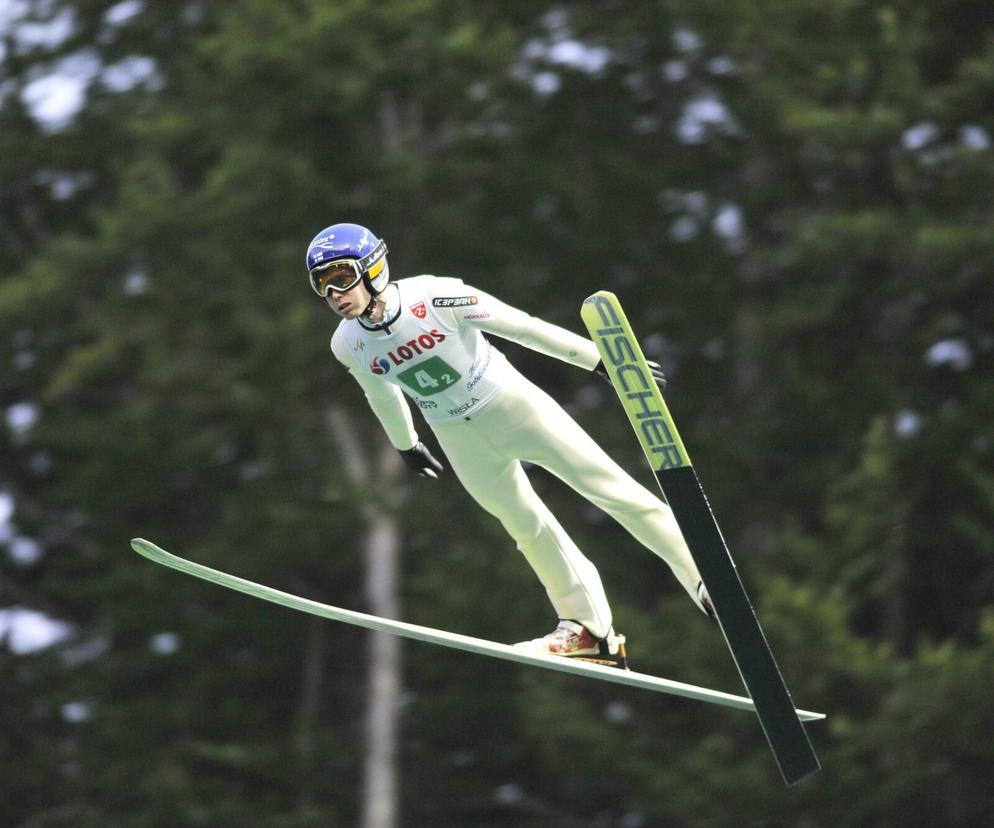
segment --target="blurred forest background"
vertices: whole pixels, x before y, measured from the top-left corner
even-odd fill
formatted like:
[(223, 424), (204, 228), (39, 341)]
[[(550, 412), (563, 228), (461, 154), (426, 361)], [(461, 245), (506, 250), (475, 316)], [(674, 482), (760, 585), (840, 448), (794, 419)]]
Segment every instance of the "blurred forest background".
[[(0, 11), (0, 825), (21, 828), (520, 826), (627, 828), (686, 825), (989, 825), (994, 799), (994, 185), (994, 6), (987, 0), (695, 0), (473, 3), (466, 0), (124, 0), (8, 0)], [(579, 332), (582, 299), (602, 287), (617, 292), (647, 350), (670, 374), (667, 398), (798, 706), (830, 714), (807, 728), (825, 769), (792, 789), (784, 788), (755, 716), (391, 639), (262, 603), (149, 564), (127, 542), (142, 535), (187, 558), (321, 601), (505, 642), (548, 632), (553, 621), (543, 592), (501, 528), (472, 503), (452, 476), (426, 482), (399, 466), (358, 390), (327, 350), (335, 319), (307, 287), (303, 250), (316, 230), (342, 219), (367, 224), (389, 242), (393, 275), (457, 275), (532, 313)], [(688, 601), (664, 565), (556, 480), (534, 469), (535, 486), (600, 569), (638, 670), (738, 693), (743, 690), (719, 632)], [(647, 486), (653, 482), (611, 389), (595, 376), (509, 345), (504, 350)]]

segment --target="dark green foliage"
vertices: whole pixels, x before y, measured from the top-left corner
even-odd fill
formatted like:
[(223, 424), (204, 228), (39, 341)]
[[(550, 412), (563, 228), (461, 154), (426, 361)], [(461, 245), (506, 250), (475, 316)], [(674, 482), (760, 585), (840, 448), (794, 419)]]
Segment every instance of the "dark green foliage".
[[(31, 427), (0, 426), (0, 489), (15, 501), (9, 535), (38, 541), (36, 561), (0, 553), (0, 609), (32, 608), (74, 626), (72, 638), (46, 651), (19, 654), (0, 639), (0, 823), (18, 826), (259, 826), (293, 828), (356, 824), (360, 798), (365, 633), (308, 619), (153, 568), (128, 549), (137, 534), (206, 564), (329, 603), (362, 609), (361, 508), (371, 503), (394, 509), (403, 526), (402, 615), (415, 622), (507, 641), (545, 633), (553, 623), (541, 588), (496, 521), (479, 511), (453, 479), (350, 486), (327, 418), (333, 409), (372, 457), (384, 440), (361, 395), (327, 351), (334, 318), (309, 291), (302, 265), (305, 242), (333, 220), (365, 221), (390, 242), (392, 273), (458, 275), (535, 314), (578, 331), (581, 300), (601, 287), (617, 292), (647, 350), (671, 375), (667, 398), (798, 706), (830, 714), (808, 728), (825, 770), (786, 791), (753, 717), (407, 643), (401, 761), (404, 826), (973, 825), (990, 820), (994, 597), (994, 223), (994, 23), (988, 2), (867, 2), (472, 3), (456, 0), (144, 3), (132, 19), (111, 27), (108, 1), (28, 3), (38, 21), (72, 9), (77, 25), (64, 43), (16, 48), (17, 23), (3, 38), (0, 154), (0, 405), (34, 405)], [(735, 692), (742, 690), (720, 635), (687, 600), (664, 566), (548, 475), (534, 470), (534, 485), (600, 568), (637, 669)], [(509, 346), (507, 352), (646, 485), (654, 485), (620, 410), (599, 378)], [(156, 79), (121, 92), (97, 77), (78, 116), (58, 130), (37, 125), (19, 92), (82, 48), (107, 65), (138, 55), (156, 60)], [(317, 709), (305, 701), (305, 667), (319, 664)]]

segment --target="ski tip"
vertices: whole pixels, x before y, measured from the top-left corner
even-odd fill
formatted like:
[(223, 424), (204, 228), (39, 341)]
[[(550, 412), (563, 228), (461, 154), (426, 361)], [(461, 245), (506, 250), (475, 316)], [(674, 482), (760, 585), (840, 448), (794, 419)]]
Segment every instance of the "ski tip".
[(585, 299), (583, 304), (591, 303), (595, 301), (599, 298), (617, 301), (615, 294), (606, 290), (599, 290)]
[(133, 538), (130, 542), (132, 549), (140, 554), (146, 555), (147, 556), (149, 552), (156, 550), (157, 548), (154, 544), (142, 538)]

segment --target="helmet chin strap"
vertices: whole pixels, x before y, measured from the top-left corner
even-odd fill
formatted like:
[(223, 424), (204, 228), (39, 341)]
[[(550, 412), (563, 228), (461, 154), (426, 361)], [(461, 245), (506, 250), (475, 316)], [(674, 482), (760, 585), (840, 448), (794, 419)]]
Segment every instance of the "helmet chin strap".
[(371, 280), (368, 275), (368, 273), (363, 273), (363, 284), (370, 296), (370, 300), (361, 315), (372, 322), (371, 316), (375, 307), (380, 294), (373, 289)]
[[(360, 324), (369, 329), (376, 330), (382, 330), (389, 334), (391, 325), (395, 322), (400, 313), (399, 307), (394, 315), (388, 319), (389, 304), (383, 295), (384, 291), (373, 295), (371, 290), (371, 300), (360, 316)], [(374, 321), (372, 315), (382, 297), (382, 304), (383, 316), (380, 321)], [(363, 319), (368, 320), (368, 324), (362, 322)]]

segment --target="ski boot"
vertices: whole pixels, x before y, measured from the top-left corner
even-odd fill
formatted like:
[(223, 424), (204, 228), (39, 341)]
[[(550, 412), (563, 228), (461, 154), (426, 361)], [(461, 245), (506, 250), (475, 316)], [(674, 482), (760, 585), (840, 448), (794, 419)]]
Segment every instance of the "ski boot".
[(514, 644), (516, 648), (534, 653), (560, 656), (624, 669), (628, 669), (625, 635), (616, 634), (612, 627), (604, 638), (598, 639), (584, 626), (575, 621), (561, 619), (556, 629), (544, 637)]

